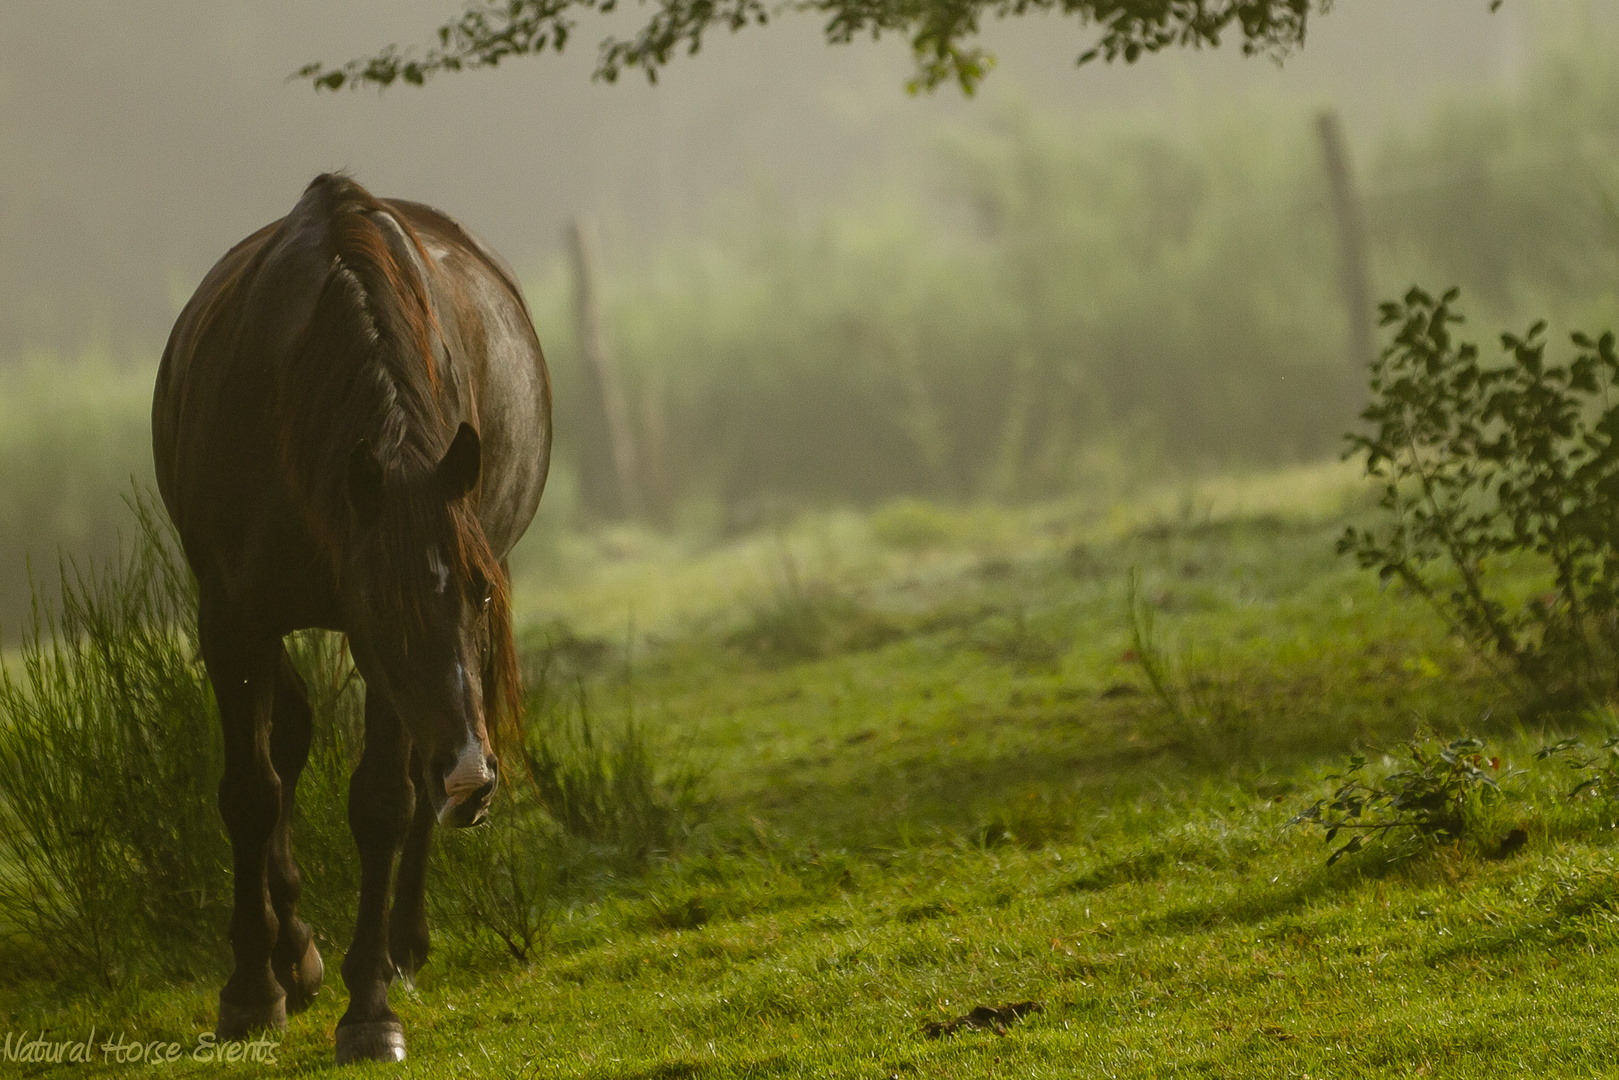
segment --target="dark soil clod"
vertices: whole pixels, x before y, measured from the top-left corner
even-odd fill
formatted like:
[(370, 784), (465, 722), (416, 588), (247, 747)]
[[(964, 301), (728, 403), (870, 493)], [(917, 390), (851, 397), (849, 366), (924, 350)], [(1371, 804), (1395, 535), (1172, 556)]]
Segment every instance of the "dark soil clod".
[(1521, 828), (1514, 828), (1503, 838), (1495, 849), (1487, 853), (1487, 858), (1494, 860), (1503, 860), (1515, 854), (1525, 846), (1528, 838), (1527, 832)]
[(928, 1038), (940, 1038), (954, 1033), (963, 1028), (989, 1029), (1000, 1035), (1005, 1035), (1009, 1025), (1029, 1013), (1042, 1011), (1042, 1002), (1025, 1001), (998, 1006), (978, 1006), (965, 1015), (950, 1020), (929, 1022), (923, 1027)]

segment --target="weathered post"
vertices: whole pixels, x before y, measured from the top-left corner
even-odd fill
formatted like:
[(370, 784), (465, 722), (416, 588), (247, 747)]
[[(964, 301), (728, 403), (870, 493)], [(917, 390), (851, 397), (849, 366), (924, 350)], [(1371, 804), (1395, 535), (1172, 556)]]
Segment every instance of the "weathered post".
[(574, 271), (577, 338), (584, 357), (608, 441), (618, 488), (620, 508), (626, 517), (641, 519), (645, 509), (634, 429), (631, 425), (623, 379), (606, 340), (600, 309), (599, 290), (599, 245), (594, 220), (586, 214), (573, 219), (568, 231), (569, 247)]
[(1372, 330), (1372, 309), (1363, 210), (1354, 186), (1347, 149), (1338, 115), (1333, 109), (1318, 115), (1317, 124), (1340, 242), (1340, 284), (1348, 322), (1349, 340), (1353, 362), (1367, 369), (1375, 357)]

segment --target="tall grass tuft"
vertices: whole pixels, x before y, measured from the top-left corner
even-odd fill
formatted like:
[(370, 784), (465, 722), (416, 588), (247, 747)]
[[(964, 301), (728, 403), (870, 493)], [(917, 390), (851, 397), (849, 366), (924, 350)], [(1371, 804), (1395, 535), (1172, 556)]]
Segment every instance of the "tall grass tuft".
[(727, 644), (765, 664), (789, 664), (880, 647), (903, 636), (902, 628), (829, 580), (805, 577), (795, 557), (782, 540), (780, 554), (780, 575), (766, 596), (752, 604), (746, 620), (725, 637)]
[[(129, 501), (140, 530), (134, 548), (96, 569), (61, 564), (59, 610), (38, 599), (19, 667), (0, 669), (0, 937), (12, 939), (1, 960), (27, 959), (64, 976), (115, 984), (134, 974), (174, 977), (216, 972), (225, 960), (231, 885), (229, 848), (215, 794), (223, 765), (217, 713), (196, 637), (196, 589), (153, 497), (141, 493)], [(529, 728), (517, 781), (505, 785), (491, 825), (442, 838), (432, 871), (432, 898), (440, 931), (467, 941), (491, 934), (521, 961), (543, 946), (553, 914), (571, 899), (641, 870), (679, 845), (691, 823), (693, 781), (688, 771), (659, 769), (647, 738), (631, 717), (612, 729), (599, 723), (582, 682), (573, 695), (558, 695), (549, 684), (549, 650), (530, 660)], [(316, 727), (310, 757), (300, 781), (292, 841), (305, 883), (300, 908), (326, 946), (346, 947), (355, 917), (359, 866), (347, 821), (347, 786), (364, 741), (364, 688), (340, 635), (310, 630), (287, 638), (288, 651), (306, 683)]]
[(522, 773), (502, 786), (488, 823), (475, 829), (446, 831), (432, 865), (431, 898), (437, 928), (463, 947), (475, 948), (492, 937), (516, 961), (528, 963), (546, 946), (554, 919), (567, 905), (613, 888), (613, 882), (634, 877), (681, 848), (697, 820), (696, 774), (683, 763), (660, 767), (657, 754), (630, 709), (618, 724), (604, 724), (582, 679), (563, 693), (551, 675), (557, 669), (551, 648), (528, 656), (526, 730), (521, 750)]
[(52, 966), (111, 983), (132, 970), (187, 971), (207, 963), (224, 941), (229, 852), (212, 793), (222, 765), (214, 704), (195, 640), (195, 587), (149, 495), (129, 500), (140, 530), (133, 552), (88, 570), (64, 560), (59, 569), (61, 604), (55, 613), (36, 599), (31, 630), (21, 649), (21, 671), (0, 671), (0, 920), (11, 931), (36, 944)]
[(635, 867), (676, 850), (687, 827), (695, 778), (686, 772), (660, 777), (647, 738), (630, 717), (615, 731), (604, 731), (593, 716), (588, 696), (581, 690), (573, 707), (560, 703), (549, 711), (525, 746), (525, 762), (539, 803), (564, 833), (594, 846), (609, 849), (619, 863)]
[(292, 661), (304, 680), (314, 719), (310, 758), (300, 779), (292, 831), (293, 853), (300, 867), (304, 884), (299, 910), (314, 929), (323, 947), (346, 948), (352, 936), (359, 885), (359, 863), (347, 819), (347, 794), (350, 775), (357, 766), (364, 743), (364, 683), (356, 671), (342, 635), (327, 631), (309, 630), (289, 635), (286, 644)]
[(1184, 651), (1179, 658), (1170, 656), (1157, 636), (1152, 604), (1140, 596), (1140, 573), (1132, 568), (1128, 581), (1126, 600), (1133, 656), (1168, 718), (1167, 741), (1188, 757), (1212, 763), (1250, 758), (1254, 748), (1254, 729), (1251, 711), (1239, 697), (1240, 680), (1220, 672), (1217, 664), (1197, 673), (1198, 662), (1190, 651)]
[(500, 791), (487, 824), (444, 836), (432, 863), (429, 896), (434, 928), (463, 948), (478, 948), (487, 936), (498, 940), (511, 958), (523, 964), (532, 961), (548, 943), (551, 927), (561, 903), (567, 872), (576, 855), (530, 793), (506, 784)]

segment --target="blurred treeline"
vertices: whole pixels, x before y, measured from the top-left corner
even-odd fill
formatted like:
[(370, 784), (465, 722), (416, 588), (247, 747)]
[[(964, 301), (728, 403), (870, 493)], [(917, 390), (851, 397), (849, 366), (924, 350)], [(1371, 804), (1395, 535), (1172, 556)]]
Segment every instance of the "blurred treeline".
[[(1127, 113), (1083, 125), (1016, 105), (989, 109), (981, 126), (940, 136), (928, 181), (806, 220), (762, 197), (716, 204), (713, 228), (654, 247), (616, 235), (601, 283), (605, 334), (620, 367), (653, 521), (713, 535), (806, 502), (872, 504), (904, 493), (945, 501), (1016, 500), (1117, 489), (1152, 475), (1275, 464), (1336, 454), (1362, 402), (1364, 377), (1353, 351), (1340, 278), (1339, 240), (1312, 106), (1254, 99), (1186, 102), (1173, 111)], [(1541, 58), (1517, 89), (1440, 104), (1424, 119), (1352, 145), (1370, 247), (1373, 297), (1397, 294), (1413, 283), (1463, 286), (1482, 337), (1546, 314), (1558, 329), (1612, 325), (1619, 241), (1619, 74), (1603, 61), (1604, 41)], [(129, 476), (148, 477), (147, 399), (152, 368), (34, 361), (0, 368), (0, 623), (16, 628), (28, 595), (24, 554), (53, 567), (57, 548), (90, 558), (113, 549)], [(575, 333), (571, 273), (563, 262), (532, 275), (527, 286), (557, 386), (557, 474), (545, 510), (553, 528), (617, 513), (617, 485)]]
[[(649, 264), (608, 278), (609, 338), (623, 366), (654, 507), (743, 511), (759, 501), (874, 501), (905, 493), (946, 500), (1051, 496), (1128, 471), (1290, 460), (1329, 453), (1353, 409), (1359, 375), (1349, 364), (1342, 311), (1334, 281), (1334, 235), (1307, 116), (1230, 115), (1186, 135), (1125, 124), (1080, 135), (1027, 110), (1007, 109), (982, 131), (956, 133), (939, 150), (930, 199), (898, 197), (801, 225), (767, 202), (738, 212), (709, 238), (668, 245)], [(563, 457), (581, 465), (585, 494), (614, 494), (604, 444), (566, 427), (566, 418), (591, 415), (589, 380), (569, 336), (569, 277), (561, 267), (532, 290), (551, 330)]]
[[(903, 493), (942, 500), (1019, 499), (1115, 489), (1151, 475), (1275, 464), (1336, 454), (1364, 399), (1365, 374), (1353, 351), (1341, 276), (1341, 247), (1314, 111), (1295, 104), (1251, 100), (1186, 104), (1173, 113), (1131, 113), (1083, 128), (1027, 108), (1001, 107), (982, 128), (948, 134), (938, 146), (930, 186), (802, 222), (764, 198), (722, 213), (708, 236), (675, 240), (605, 276), (606, 333), (621, 367), (653, 517), (719, 528), (758, 520), (760, 509), (809, 501), (872, 503)], [(1356, 145), (1355, 178), (1364, 212), (1374, 301), (1413, 285), (1462, 285), (1483, 336), (1545, 314), (1558, 325), (1611, 323), (1619, 254), (1619, 75), (1584, 52), (1546, 56), (1515, 92), (1443, 103), (1423, 122)], [(558, 388), (559, 460), (578, 470), (585, 514), (611, 515), (620, 507), (612, 460), (574, 335), (569, 268), (559, 264), (530, 285)]]

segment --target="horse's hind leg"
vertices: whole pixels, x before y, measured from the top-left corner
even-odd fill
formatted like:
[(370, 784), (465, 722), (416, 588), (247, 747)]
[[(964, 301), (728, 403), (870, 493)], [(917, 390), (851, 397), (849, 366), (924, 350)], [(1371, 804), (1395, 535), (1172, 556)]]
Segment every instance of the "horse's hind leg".
[[(432, 831), (436, 822), (430, 800), (418, 786), (414, 814), (404, 845), (395, 884), (395, 898), (390, 917), (389, 950), (393, 964), (407, 986), (411, 985), (415, 975), (426, 963), (430, 943), (425, 908), (425, 878)], [(414, 784), (422, 784), (426, 775), (418, 753), (412, 751), (410, 775)]]
[(322, 984), (323, 964), (308, 924), (297, 916), (297, 904), (301, 888), (301, 875), (291, 851), (290, 829), (299, 778), (307, 760), (312, 735), (312, 716), (305, 685), (283, 646), (276, 681), (270, 749), (272, 762), (281, 783), (280, 815), (270, 841), (268, 860), (268, 885), (272, 906), (279, 922), (279, 932), (272, 956), (272, 970), (286, 993), (286, 1009), (290, 1014), (306, 1009)]
[(270, 903), (267, 878), (270, 841), (281, 814), (281, 784), (271, 760), (271, 724), (280, 642), (274, 637), (251, 633), (237, 613), (223, 608), (205, 587), (199, 607), (199, 635), (203, 656), (219, 707), (224, 738), (224, 770), (219, 789), (219, 807), (231, 841), (234, 872), (234, 906), (229, 930), (236, 966), (221, 992), (217, 1037), (234, 1040), (266, 1028), (280, 1028), (286, 1025), (285, 994), (272, 971), (271, 954), (278, 935), (278, 918)]
[(341, 968), (350, 996), (350, 1007), (339, 1021), (336, 1034), (336, 1063), (363, 1060), (399, 1061), (404, 1059), (403, 1027), (389, 1006), (387, 992), (395, 971), (389, 955), (389, 894), (395, 859), (412, 817), (414, 798), (409, 774), (410, 742), (396, 713), (382, 695), (367, 689), (365, 713), (365, 744), (362, 758), (351, 779), (348, 804), (349, 823), (360, 855), (361, 873), (360, 896), (353, 941)]

